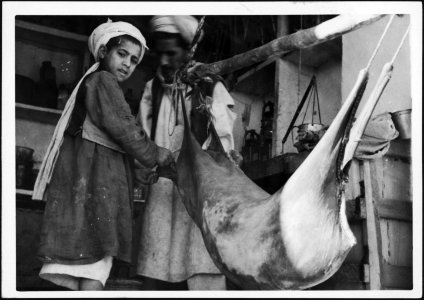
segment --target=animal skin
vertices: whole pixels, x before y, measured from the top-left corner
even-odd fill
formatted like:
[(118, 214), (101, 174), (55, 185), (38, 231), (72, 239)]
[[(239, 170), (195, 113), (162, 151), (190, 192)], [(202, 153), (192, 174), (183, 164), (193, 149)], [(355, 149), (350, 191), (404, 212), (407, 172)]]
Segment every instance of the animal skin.
[(359, 72), (356, 83), (329, 128), (310, 154), (281, 189), (271, 196), (255, 184), (223, 153), (203, 150), (191, 133), (184, 105), (182, 105), (185, 125), (183, 142), (176, 168), (176, 174), (174, 178), (188, 213), (200, 229), (208, 252), (216, 265), (226, 277), (244, 289), (305, 289), (321, 283), (333, 275), (340, 267), (350, 250), (356, 243), (355, 237), (349, 227), (345, 212), (345, 199), (344, 188), (347, 181), (345, 176), (361, 137), (380, 97), (391, 76), (394, 61), (409, 31), (409, 26), (396, 52), (391, 61), (385, 65), (370, 96), (365, 102), (360, 112), (355, 113), (366, 87), (369, 75), (369, 67), (394, 16), (393, 15), (387, 25), (367, 66)]
[(183, 145), (177, 162), (177, 185), (188, 213), (200, 229), (207, 249), (218, 268), (231, 280), (244, 289), (303, 289), (319, 284), (334, 274), (339, 268), (347, 255), (356, 242), (346, 219), (343, 185), (338, 183), (336, 177), (336, 163), (342, 138), (356, 97), (361, 96), (367, 82), (367, 78), (361, 77), (355, 87), (324, 136), (307, 158), (282, 188), (273, 195), (269, 195), (248, 178), (241, 170), (222, 153), (202, 150), (187, 126), (185, 128)]
[[(226, 277), (244, 289), (305, 289), (321, 283), (333, 275), (340, 267), (350, 250), (356, 243), (355, 237), (349, 227), (345, 212), (345, 174), (367, 124), (375, 107), (391, 76), (394, 60), (408, 32), (409, 27), (396, 53), (391, 62), (385, 65), (370, 96), (366, 101), (361, 111), (356, 114), (356, 109), (367, 85), (370, 66), (360, 71), (355, 85), (325, 134), (302, 164), (279, 191), (270, 196), (253, 182), (223, 153), (203, 150), (190, 131), (184, 105), (182, 104), (185, 124), (184, 139), (176, 167), (177, 171), (176, 182), (186, 209), (201, 231), (207, 250), (216, 265)], [(353, 123), (353, 115), (356, 119)]]

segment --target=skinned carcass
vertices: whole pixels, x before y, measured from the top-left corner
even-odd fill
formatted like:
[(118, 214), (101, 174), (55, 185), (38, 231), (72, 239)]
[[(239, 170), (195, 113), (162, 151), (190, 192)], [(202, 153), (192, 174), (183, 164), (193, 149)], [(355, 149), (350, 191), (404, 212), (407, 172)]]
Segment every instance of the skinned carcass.
[(322, 282), (333, 274), (339, 267), (355, 242), (355, 238), (350, 230), (345, 216), (342, 186), (337, 183), (336, 174), (336, 163), (340, 144), (348, 118), (349, 108), (346, 103), (322, 139), (308, 157), (279, 191), (273, 195), (269, 195), (248, 178), (241, 170), (222, 153), (207, 151), (203, 151), (186, 126), (183, 144), (177, 163), (178, 188), (188, 212), (201, 230), (207, 248), (214, 262), (227, 277), (238, 285), (246, 289), (304, 289)]
[(315, 148), (282, 188), (273, 195), (268, 194), (253, 182), (223, 153), (202, 150), (190, 131), (184, 105), (182, 105), (185, 122), (184, 140), (177, 162), (177, 185), (188, 213), (201, 230), (206, 247), (217, 267), (232, 281), (244, 289), (305, 289), (323, 282), (337, 271), (356, 241), (349, 227), (345, 213), (344, 187), (346, 170), (374, 108), (390, 76), (393, 61), (385, 66), (374, 90), (352, 127), (353, 116), (367, 84), (369, 65), (361, 71), (353, 89), (325, 134)]

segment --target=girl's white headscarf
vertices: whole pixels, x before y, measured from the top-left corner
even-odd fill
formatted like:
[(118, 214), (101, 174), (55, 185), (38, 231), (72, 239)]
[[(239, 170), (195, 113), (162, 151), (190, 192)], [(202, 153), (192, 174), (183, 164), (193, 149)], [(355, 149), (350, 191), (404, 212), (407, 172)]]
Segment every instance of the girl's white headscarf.
[(141, 51), (141, 55), (139, 59), (139, 63), (140, 63), (147, 48), (146, 42), (144, 37), (138, 29), (134, 26), (128, 23), (124, 22), (113, 22), (109, 19), (108, 22), (102, 24), (97, 27), (92, 33), (89, 38), (88, 42), (88, 46), (90, 51), (93, 55), (97, 63), (98, 60), (98, 52), (101, 45), (106, 45), (108, 41), (112, 38), (123, 35), (127, 35), (131, 36), (139, 41), (142, 47)]
[(89, 74), (97, 70), (99, 66), (98, 56), (98, 52), (101, 45), (106, 45), (111, 38), (123, 35), (130, 35), (139, 41), (142, 47), (140, 57), (138, 63), (140, 63), (147, 48), (145, 39), (139, 30), (131, 24), (124, 22), (113, 22), (109, 19), (108, 22), (101, 24), (93, 31), (88, 40), (88, 45), (89, 49), (96, 61), (87, 71), (74, 89), (67, 102), (57, 125), (56, 126), (53, 136), (48, 147), (41, 166), (34, 186), (34, 190), (32, 198), (38, 200), (42, 200), (46, 186), (50, 181), (54, 168), (55, 163), (59, 152), (60, 147), (63, 141), (64, 133), (68, 125), (75, 103), (76, 96), (80, 85), (84, 78)]

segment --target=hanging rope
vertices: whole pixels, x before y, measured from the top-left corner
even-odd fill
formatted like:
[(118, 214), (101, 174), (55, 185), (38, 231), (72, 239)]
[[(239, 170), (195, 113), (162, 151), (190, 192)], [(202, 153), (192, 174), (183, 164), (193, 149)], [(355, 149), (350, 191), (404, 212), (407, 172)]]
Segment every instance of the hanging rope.
[(181, 75), (179, 79), (186, 78), (187, 76), (187, 71), (190, 66), (192, 62), (192, 59), (197, 49), (198, 44), (200, 41), (201, 34), (205, 19), (206, 16), (203, 16), (199, 22), (198, 26), (191, 45), (190, 50), (187, 56), (186, 61), (186, 62), (182, 67), (180, 71), (180, 75)]
[[(284, 143), (285, 143), (288, 136), (294, 127), (295, 127), (294, 124), (296, 122), (298, 115), (299, 115), (304, 104), (308, 98), (308, 96), (316, 79), (314, 74), (314, 76), (311, 79), (311, 80), (300, 103), (299, 104), (286, 132), (282, 140), (282, 144), (284, 147)], [(292, 134), (292, 138), (293, 140), (293, 136)]]
[[(355, 117), (356, 112), (359, 106), (360, 100), (361, 100), (366, 87), (366, 81), (360, 88), (359, 92), (356, 96), (354, 102), (348, 121), (341, 143), (339, 150), (338, 157), (336, 163), (336, 178), (339, 183), (346, 182), (348, 181), (347, 173), (348, 169), (344, 170), (341, 168), (344, 158), (347, 143), (349, 142), (349, 136)], [(364, 70), (367, 74), (368, 73), (370, 66), (376, 55), (376, 54), (381, 46), (383, 40), (392, 22), (395, 15), (392, 15), (384, 30), (366, 67)]]
[[(300, 47), (299, 52), (298, 69), (298, 77), (297, 94), (297, 103), (299, 106), (300, 98), (300, 84), (301, 70), (301, 66), (302, 50)], [(302, 20), (302, 14), (300, 17), (300, 29), (301, 31), (303, 27)]]
[(317, 100), (318, 113), (319, 115), (319, 121), (321, 125), (322, 123), (320, 108), (319, 99), (318, 92), (317, 88), (318, 90), (317, 84), (315, 87), (316, 98)]
[(406, 38), (408, 34), (410, 29), (410, 25), (409, 25), (403, 37), (402, 38), (402, 39), (399, 46), (398, 47), (390, 63), (392, 66), (394, 62), (394, 61), (396, 58), (400, 50), (403, 45)]
[[(171, 97), (175, 113), (175, 121), (173, 125), (171, 119), (171, 113), (170, 115), (168, 125), (168, 134), (171, 136), (174, 132), (176, 125), (178, 125), (179, 107), (179, 103), (181, 99), (181, 105), (185, 105), (182, 93), (183, 88), (187, 91), (186, 87), (184, 87), (183, 82), (188, 82), (187, 75), (187, 71), (189, 67), (192, 63), (192, 59), (199, 43), (205, 18), (207, 16), (203, 16), (199, 22), (197, 29), (190, 47), (190, 49), (186, 57), (185, 61), (175, 73), (171, 93)], [(171, 123), (173, 128), (170, 128)]]
[(315, 104), (317, 106), (319, 117), (320, 124), (322, 124), (321, 117), (319, 102), (319, 100), (317, 88), (317, 84), (315, 75), (314, 74), (311, 89), (311, 90), (308, 95), (307, 93), (308, 98), (308, 102), (306, 107), (302, 121), (302, 125), (305, 121), (306, 115), (307, 115), (309, 106), (312, 100), (313, 104), (311, 116), (311, 123), (315, 123), (314, 122)]
[(315, 107), (315, 89), (316, 85), (314, 85), (314, 88), (312, 92), (312, 96), (311, 97), (313, 98), (312, 103), (312, 108), (311, 119), (311, 123), (314, 123), (314, 119)]
[(357, 117), (355, 123), (349, 136), (352, 141), (347, 145), (346, 150), (344, 156), (344, 160), (341, 167), (345, 168), (353, 156), (361, 140), (361, 137), (372, 114), (376, 105), (380, 98), (383, 92), (391, 77), (393, 69), (393, 63), (409, 31), (409, 26), (407, 30), (404, 35), (404, 36), (397, 49), (395, 54), (392, 59), (392, 61), (386, 63), (383, 67), (379, 77), (369, 97), (362, 108), (361, 113)]
[[(311, 94), (314, 94), (313, 93), (313, 92), (315, 85), (315, 75), (313, 78), (314, 80), (312, 84), (311, 90), (312, 88), (312, 93), (310, 92), (308, 94), (308, 100), (306, 108), (304, 114), (302, 121), (302, 125), (304, 123), (308, 110), (311, 100), (312, 99)], [(313, 118), (313, 115), (312, 116)]]
[(382, 42), (395, 16), (395, 14), (392, 14), (384, 30), (376, 47), (365, 69), (368, 70), (377, 53), (380, 48)]

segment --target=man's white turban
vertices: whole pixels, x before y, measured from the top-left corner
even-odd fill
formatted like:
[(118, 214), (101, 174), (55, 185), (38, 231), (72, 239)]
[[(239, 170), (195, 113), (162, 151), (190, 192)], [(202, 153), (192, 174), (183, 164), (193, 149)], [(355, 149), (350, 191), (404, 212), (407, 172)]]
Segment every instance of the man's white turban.
[(198, 26), (198, 20), (192, 16), (180, 15), (163, 15), (159, 16), (155, 16), (150, 20), (151, 31), (154, 32), (179, 33), (185, 41), (189, 44), (193, 43), (192, 42)]
[(119, 36), (123, 35), (127, 35), (131, 36), (140, 42), (142, 46), (141, 53), (138, 63), (140, 63), (147, 48), (145, 38), (137, 28), (129, 23), (120, 21), (116, 22), (112, 22), (111, 20), (107, 20), (109, 21), (100, 25), (93, 31), (88, 40), (88, 46), (90, 51), (93, 55), (97, 63), (98, 60), (98, 52), (101, 45), (106, 45), (110, 39)]

